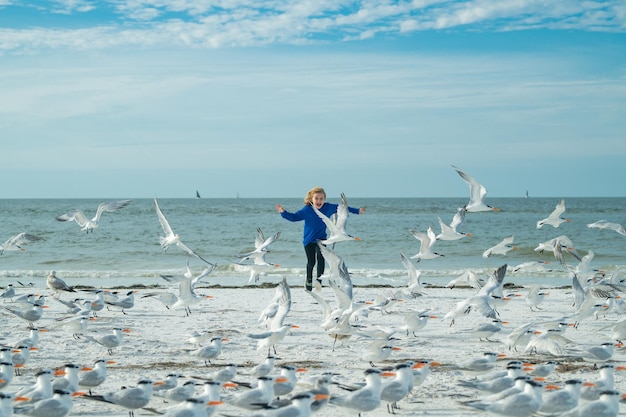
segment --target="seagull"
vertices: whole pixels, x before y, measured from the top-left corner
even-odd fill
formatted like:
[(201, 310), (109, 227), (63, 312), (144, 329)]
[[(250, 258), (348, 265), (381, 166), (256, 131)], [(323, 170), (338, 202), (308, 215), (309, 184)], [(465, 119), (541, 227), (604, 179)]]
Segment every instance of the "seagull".
[(23, 232), (9, 238), (9, 239), (0, 246), (0, 256), (6, 251), (14, 251), (18, 250), (24, 252), (26, 249), (23, 247), (29, 243), (46, 240), (44, 238), (30, 233)]
[(506, 255), (509, 251), (513, 250), (517, 250), (518, 248), (517, 246), (513, 246), (514, 234), (510, 236), (505, 238), (500, 242), (496, 245), (484, 251), (482, 255), (483, 258), (487, 258), (493, 255)]
[(432, 259), (440, 257), (445, 255), (443, 255), (432, 251), (432, 248), (436, 240), (436, 237), (431, 227), (429, 226), (426, 233), (421, 232), (413, 229), (409, 229), (409, 232), (417, 239), (421, 242), (420, 251), (415, 255), (410, 258), (419, 260), (425, 259)]
[(84, 398), (103, 402), (111, 404), (125, 408), (129, 410), (129, 417), (134, 417), (134, 410), (145, 407), (150, 401), (153, 395), (153, 386), (162, 384), (158, 381), (154, 382), (148, 379), (138, 380), (137, 387), (123, 388), (117, 391), (110, 392), (103, 395), (90, 395), (84, 396)]
[(468, 212), (499, 211), (499, 209), (485, 204), (484, 199), (487, 193), (487, 189), (473, 177), (453, 165), (453, 167), (461, 177), (468, 185), (470, 190), (470, 199), (467, 205), (463, 208)]
[(47, 277), (46, 283), (48, 288), (58, 295), (59, 295), (61, 291), (70, 292), (77, 292), (73, 288), (66, 284), (64, 280), (56, 276), (56, 271), (51, 271)]
[(559, 227), (561, 223), (567, 222), (571, 222), (571, 219), (562, 218), (561, 216), (565, 211), (565, 200), (561, 199), (559, 203), (558, 203), (553, 211), (548, 217), (537, 222), (536, 226), (539, 230), (542, 226), (546, 225), (550, 225), (555, 228)]
[(90, 221), (81, 210), (73, 210), (56, 217), (56, 220), (62, 222), (75, 221), (80, 226), (82, 231), (89, 233), (99, 226), (100, 218), (103, 212), (115, 212), (129, 205), (132, 200), (121, 200), (117, 201), (104, 202), (99, 205), (95, 216)]
[(626, 231), (622, 225), (617, 223), (611, 222), (604, 220), (600, 220), (593, 223), (587, 224), (588, 229), (589, 228), (593, 228), (613, 230), (622, 235), (626, 236)]
[(436, 236), (436, 240), (458, 240), (465, 237), (470, 237), (473, 235), (470, 233), (465, 233), (458, 231), (458, 227), (463, 223), (467, 209), (464, 207), (460, 207), (457, 211), (453, 218), (452, 222), (448, 225), (442, 221), (442, 220), (439, 216), (438, 221), (441, 229), (441, 233)]
[(180, 239), (179, 235), (175, 234), (169, 224), (167, 220), (160, 209), (156, 198), (154, 198), (154, 201), (157, 215), (162, 228), (166, 235), (164, 236), (159, 236), (159, 241), (164, 251), (167, 251), (170, 245), (176, 245), (188, 254), (196, 257), (210, 265), (214, 265), (203, 258), (198, 254), (185, 245)]
[(321, 212), (313, 205), (311, 206), (316, 213), (322, 220), (325, 224), (330, 232), (330, 237), (319, 242), (325, 245), (330, 245), (342, 241), (357, 240), (361, 240), (360, 238), (347, 234), (345, 229), (349, 212), (348, 207), (347, 200), (344, 193), (341, 193), (341, 201), (337, 208), (337, 213), (336, 222), (334, 222)]

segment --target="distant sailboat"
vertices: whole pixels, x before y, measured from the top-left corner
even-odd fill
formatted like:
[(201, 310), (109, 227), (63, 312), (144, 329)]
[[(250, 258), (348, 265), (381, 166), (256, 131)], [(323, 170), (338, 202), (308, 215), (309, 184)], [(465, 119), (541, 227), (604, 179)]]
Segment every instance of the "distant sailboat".
[(529, 194), (527, 189), (526, 191), (525, 198), (529, 198)]
[(196, 198), (199, 199), (202, 197), (200, 195), (197, 189), (196, 192)]

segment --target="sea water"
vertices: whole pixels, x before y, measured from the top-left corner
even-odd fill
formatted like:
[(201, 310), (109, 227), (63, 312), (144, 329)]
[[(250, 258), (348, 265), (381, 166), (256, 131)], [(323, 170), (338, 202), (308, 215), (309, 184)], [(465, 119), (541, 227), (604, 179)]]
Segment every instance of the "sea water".
[[(71, 284), (102, 287), (167, 284), (160, 276), (185, 273), (187, 264), (194, 274), (199, 274), (206, 265), (199, 259), (189, 256), (177, 247), (170, 247), (165, 253), (157, 237), (164, 234), (157, 217), (153, 199), (133, 199), (130, 205), (116, 212), (103, 214), (98, 229), (85, 234), (75, 222), (59, 222), (54, 218), (72, 209), (82, 209), (90, 219), (103, 199), (0, 199), (0, 240), (4, 241), (14, 234), (26, 232), (43, 237), (45, 241), (30, 243), (24, 252), (6, 251), (0, 257), (0, 286), (16, 282), (41, 284), (51, 270)], [(456, 241), (436, 241), (433, 250), (445, 256), (415, 262), (424, 283), (442, 286), (468, 269), (486, 277), (502, 264), (512, 266), (536, 260), (549, 261), (542, 270), (507, 274), (506, 281), (522, 285), (541, 283), (547, 286), (570, 285), (571, 273), (556, 261), (551, 252), (540, 253), (534, 250), (539, 244), (561, 235), (568, 236), (581, 256), (593, 251), (592, 268), (615, 273), (626, 267), (626, 237), (613, 231), (587, 228), (587, 224), (601, 219), (626, 224), (626, 198), (567, 198), (564, 217), (572, 220), (557, 227), (547, 226), (537, 229), (536, 223), (551, 213), (561, 198), (488, 198), (488, 203), (501, 211), (468, 213), (459, 229), (473, 235)], [(258, 227), (268, 236), (280, 231), (280, 238), (271, 246), (265, 260), (279, 265), (260, 278), (257, 284), (278, 282), (285, 277), (290, 283), (302, 285), (306, 260), (302, 244), (303, 223), (285, 221), (274, 207), (279, 202), (287, 211), (296, 211), (304, 205), (302, 199), (243, 198), (223, 199), (200, 198), (180, 199), (159, 198), (159, 205), (174, 231), (185, 244), (218, 267), (203, 281), (208, 285), (241, 286), (248, 284), (250, 274), (237, 255), (253, 249)], [(440, 232), (438, 217), (448, 224), (459, 207), (468, 202), (462, 198), (348, 198), (349, 206), (367, 208), (363, 215), (349, 215), (347, 231), (362, 240), (337, 243), (333, 248), (349, 268), (354, 285), (405, 285), (409, 279), (400, 259), (401, 252), (410, 257), (419, 252), (420, 243), (408, 230), (426, 231), (431, 226), (436, 235)], [(516, 248), (505, 255), (481, 256), (485, 250), (513, 234)], [(565, 262), (573, 267), (579, 263), (573, 256), (565, 254)], [(340, 199), (329, 196), (327, 201), (337, 203)]]

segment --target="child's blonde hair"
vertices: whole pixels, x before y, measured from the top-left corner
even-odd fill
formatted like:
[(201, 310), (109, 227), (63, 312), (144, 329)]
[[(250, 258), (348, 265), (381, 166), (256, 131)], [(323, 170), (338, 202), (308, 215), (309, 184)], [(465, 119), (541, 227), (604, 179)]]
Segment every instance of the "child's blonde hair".
[(326, 199), (326, 195), (325, 190), (321, 187), (315, 187), (308, 191), (308, 192), (305, 198), (304, 199), (304, 204), (307, 205), (311, 205), (313, 200), (313, 196), (318, 193), (319, 193), (323, 194), (325, 199)]

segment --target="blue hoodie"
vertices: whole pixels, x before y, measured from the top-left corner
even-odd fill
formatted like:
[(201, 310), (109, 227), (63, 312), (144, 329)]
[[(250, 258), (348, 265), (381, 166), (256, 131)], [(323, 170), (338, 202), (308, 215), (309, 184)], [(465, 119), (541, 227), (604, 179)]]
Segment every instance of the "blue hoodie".
[[(303, 244), (304, 246), (327, 238), (326, 226), (322, 219), (317, 214), (311, 205), (307, 205), (295, 213), (291, 213), (286, 210), (280, 213), (283, 218), (290, 221), (295, 222), (304, 220)], [(338, 204), (328, 203), (324, 203), (324, 204), (319, 211), (330, 218), (334, 214), (337, 212)], [(355, 214), (359, 214), (359, 208), (348, 207), (349, 212)]]

